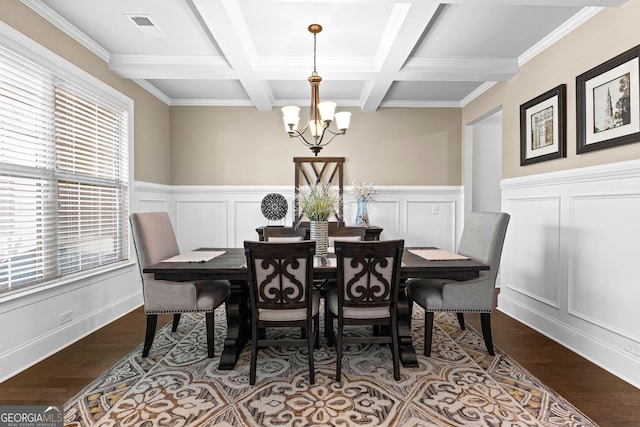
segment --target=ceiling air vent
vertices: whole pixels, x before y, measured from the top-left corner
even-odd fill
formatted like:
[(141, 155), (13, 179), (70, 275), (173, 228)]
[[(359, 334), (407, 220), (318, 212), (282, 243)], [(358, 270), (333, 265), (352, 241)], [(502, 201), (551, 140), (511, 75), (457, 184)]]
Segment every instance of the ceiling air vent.
[(165, 35), (163, 31), (157, 26), (153, 20), (150, 15), (125, 15), (127, 19), (129, 19), (142, 34), (147, 37), (164, 37)]

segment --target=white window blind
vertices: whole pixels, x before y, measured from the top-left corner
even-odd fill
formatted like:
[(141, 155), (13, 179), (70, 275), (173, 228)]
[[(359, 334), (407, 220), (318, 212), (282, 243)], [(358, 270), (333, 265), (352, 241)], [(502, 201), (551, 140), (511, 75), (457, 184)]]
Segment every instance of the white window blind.
[(127, 111), (62, 79), (9, 51), (0, 47), (0, 292), (39, 283), (122, 260), (127, 258), (128, 146)]

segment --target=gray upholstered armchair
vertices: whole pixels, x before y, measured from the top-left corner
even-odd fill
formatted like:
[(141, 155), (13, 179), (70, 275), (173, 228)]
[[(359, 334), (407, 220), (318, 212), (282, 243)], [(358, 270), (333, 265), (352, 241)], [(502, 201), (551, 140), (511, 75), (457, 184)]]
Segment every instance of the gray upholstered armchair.
[(502, 250), (510, 215), (506, 213), (496, 212), (471, 212), (466, 221), (458, 250), (459, 253), (490, 266), (490, 270), (480, 272), (480, 276), (476, 279), (464, 281), (456, 281), (448, 279), (409, 279), (407, 286), (407, 293), (409, 298), (425, 309), (425, 323), (424, 354), (430, 357), (434, 312), (447, 311), (456, 312), (461, 328), (465, 330), (464, 317), (464, 312), (475, 312), (480, 313), (483, 336), (489, 354), (494, 354), (491, 332), (490, 319), (490, 314), (493, 308), (494, 294), (494, 288), (499, 267)]
[(173, 229), (168, 214), (164, 212), (149, 212), (147, 213), (135, 213), (130, 216), (130, 222), (141, 275), (143, 288), (144, 308), (147, 315), (147, 323), (145, 340), (142, 357), (147, 357), (154, 339), (158, 314), (174, 314), (172, 331), (176, 331), (180, 318), (180, 313), (191, 312), (206, 312), (206, 318), (208, 357), (214, 357), (214, 310), (225, 302), (230, 292), (229, 284), (225, 281), (214, 281), (210, 280), (191, 282), (174, 282), (154, 279), (154, 275), (142, 271), (147, 266), (152, 265), (179, 254), (179, 250)]

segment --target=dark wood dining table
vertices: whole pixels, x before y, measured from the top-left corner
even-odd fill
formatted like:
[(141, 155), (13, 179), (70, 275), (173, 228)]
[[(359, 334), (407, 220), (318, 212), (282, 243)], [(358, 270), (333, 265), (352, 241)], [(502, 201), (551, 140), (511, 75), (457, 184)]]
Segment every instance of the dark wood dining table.
[[(208, 261), (202, 262), (163, 262), (149, 266), (144, 269), (144, 273), (153, 273), (157, 280), (184, 281), (213, 279), (230, 281), (231, 293), (226, 303), (227, 333), (224, 343), (224, 348), (220, 358), (219, 369), (224, 370), (234, 369), (237, 360), (245, 345), (251, 338), (249, 293), (247, 282), (247, 272), (244, 248), (202, 248), (203, 251), (223, 251), (224, 253)], [(402, 256), (401, 279), (403, 281), (409, 278), (445, 278), (464, 280), (478, 277), (480, 270), (488, 270), (489, 266), (473, 260), (446, 260), (430, 261), (409, 251), (417, 248), (405, 248)], [(412, 344), (411, 327), (411, 306), (402, 287), (399, 298), (398, 321), (401, 363), (405, 366), (417, 366), (416, 354)], [(314, 268), (314, 279), (330, 279), (336, 277), (336, 267), (334, 254), (330, 254), (325, 258), (317, 256)]]

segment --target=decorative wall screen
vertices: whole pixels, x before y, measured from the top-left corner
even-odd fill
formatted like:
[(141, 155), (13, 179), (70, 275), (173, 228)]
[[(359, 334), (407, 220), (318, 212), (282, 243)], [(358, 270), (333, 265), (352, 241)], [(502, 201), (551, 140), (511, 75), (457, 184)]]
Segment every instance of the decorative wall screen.
[(307, 186), (312, 186), (320, 184), (327, 184), (333, 187), (337, 187), (340, 201), (337, 215), (337, 220), (339, 224), (343, 225), (343, 166), (345, 159), (344, 157), (294, 157), (293, 160), (295, 164), (295, 205), (294, 226), (298, 227), (304, 215), (300, 212), (299, 201), (300, 190)]

